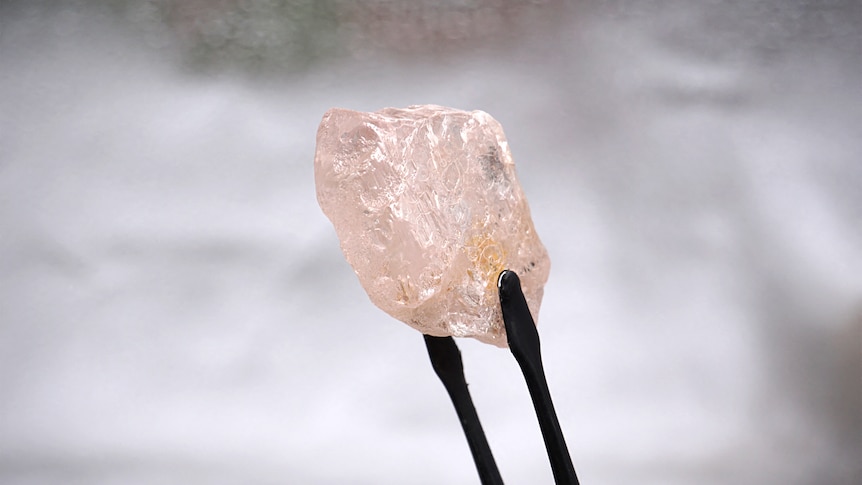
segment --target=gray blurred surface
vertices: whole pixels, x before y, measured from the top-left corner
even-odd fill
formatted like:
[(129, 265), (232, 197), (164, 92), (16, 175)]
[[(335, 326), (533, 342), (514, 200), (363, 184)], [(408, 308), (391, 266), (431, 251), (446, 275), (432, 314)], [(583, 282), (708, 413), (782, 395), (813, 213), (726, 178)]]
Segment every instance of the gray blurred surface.
[[(340, 252), (334, 232), (316, 204), (312, 173), (315, 131), (323, 111), (334, 105), (365, 111), (425, 102), (488, 111), (505, 127), (538, 230), (553, 260), (539, 323), (548, 378), (579, 476), (584, 484), (859, 484), (862, 480), (862, 7), (856, 2), (514, 2), (504, 0), (465, 2), (63, 2), (0, 3), (0, 484), (338, 484), (477, 483), (469, 452), (447, 397), (430, 368), (420, 335), (372, 306)], [(524, 382), (510, 353), (471, 341), (459, 341), (476, 405), (507, 484), (553, 482)]]

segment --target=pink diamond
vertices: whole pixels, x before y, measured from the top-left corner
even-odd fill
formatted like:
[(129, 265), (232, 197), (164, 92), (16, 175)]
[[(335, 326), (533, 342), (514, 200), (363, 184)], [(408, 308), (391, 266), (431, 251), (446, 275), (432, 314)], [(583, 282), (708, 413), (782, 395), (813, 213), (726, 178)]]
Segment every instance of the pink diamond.
[(320, 207), (333, 223), (343, 251), (373, 303), (392, 316), (431, 336), (472, 337), (504, 348), (507, 342), (495, 283), (500, 272), (506, 268), (517, 272), (535, 321), (537, 317), (550, 267), (548, 254), (535, 231), (526, 199), (516, 176), (514, 164), (502, 127), (493, 117), (481, 111), (468, 112), (434, 105), (417, 105), (402, 109), (388, 108), (368, 114), (334, 107), (325, 114), (318, 130), (314, 172)]

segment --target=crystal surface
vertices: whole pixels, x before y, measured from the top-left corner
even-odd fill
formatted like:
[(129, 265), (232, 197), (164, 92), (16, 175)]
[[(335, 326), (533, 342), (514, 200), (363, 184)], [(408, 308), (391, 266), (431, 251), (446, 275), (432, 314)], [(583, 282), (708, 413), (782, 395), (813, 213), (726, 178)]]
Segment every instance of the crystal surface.
[(315, 162), (315, 181), (319, 204), (334, 226), (344, 254), (373, 303), (392, 316), (431, 336), (471, 337), (503, 348), (507, 345), (496, 286), (498, 274), (506, 268), (519, 274), (522, 288), (536, 322), (550, 265), (547, 252), (535, 231), (528, 204), (516, 176), (513, 159), (501, 125), (485, 112), (460, 110), (432, 105), (415, 105), (404, 109), (388, 108), (368, 113), (336, 108), (327, 111), (318, 129)]

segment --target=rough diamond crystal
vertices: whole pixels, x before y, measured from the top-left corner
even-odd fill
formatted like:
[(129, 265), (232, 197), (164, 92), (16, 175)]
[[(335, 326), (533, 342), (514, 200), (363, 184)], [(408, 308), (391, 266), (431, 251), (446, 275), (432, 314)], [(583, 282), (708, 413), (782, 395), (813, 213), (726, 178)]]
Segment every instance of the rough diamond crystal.
[(434, 105), (421, 105), (400, 109), (389, 108), (370, 113), (334, 108), (325, 113), (318, 131), (315, 161), (315, 179), (319, 204), (334, 226), (344, 254), (373, 303), (394, 317), (428, 335), (470, 337), (505, 348), (506, 340), (496, 285), (497, 275), (506, 268), (519, 274), (524, 294), (536, 321), (550, 267), (549, 257), (533, 226), (527, 202), (516, 176), (514, 164), (501, 124), (483, 111), (468, 112)]

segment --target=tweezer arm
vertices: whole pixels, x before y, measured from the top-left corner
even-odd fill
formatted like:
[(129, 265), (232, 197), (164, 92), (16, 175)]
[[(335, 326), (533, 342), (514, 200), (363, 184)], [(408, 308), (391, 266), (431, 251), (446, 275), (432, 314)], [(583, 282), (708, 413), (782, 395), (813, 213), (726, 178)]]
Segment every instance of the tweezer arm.
[(463, 370), (463, 365), (460, 352), (452, 337), (436, 337), (424, 335), (425, 342), (433, 368), (443, 384), (452, 401), (467, 439), (482, 485), (502, 485), (503, 481), (483, 430), (469, 392)]
[(505, 270), (498, 277), (498, 287), (504, 323), (506, 328), (508, 343), (511, 351), (522, 370), (538, 419), (556, 484), (577, 485), (579, 484), (555, 410), (545, 376), (541, 357), (539, 336), (521, 288), (519, 277), (513, 271)]

